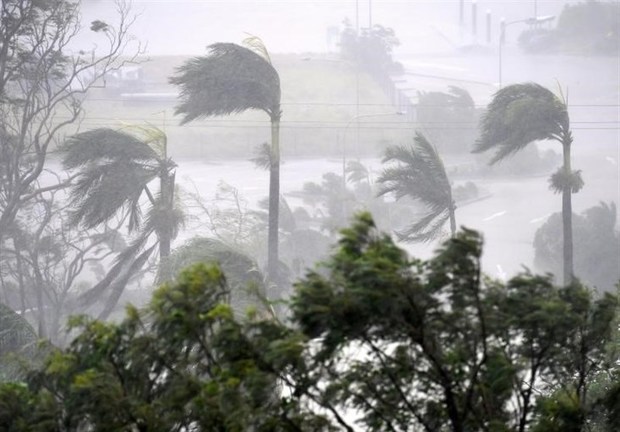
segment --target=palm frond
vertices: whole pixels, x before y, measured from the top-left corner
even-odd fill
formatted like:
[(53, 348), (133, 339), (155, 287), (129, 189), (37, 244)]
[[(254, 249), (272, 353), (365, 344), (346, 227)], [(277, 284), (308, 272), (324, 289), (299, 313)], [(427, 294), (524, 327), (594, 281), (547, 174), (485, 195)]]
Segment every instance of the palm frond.
[(555, 139), (563, 130), (568, 128), (568, 116), (566, 106), (562, 101), (546, 88), (534, 83), (525, 83), (508, 86), (496, 92), (480, 122), (481, 136), (476, 142), (474, 148), (475, 153), (483, 152), (490, 149), (497, 150), (490, 163), (495, 163), (517, 152), (533, 141)]
[(448, 90), (451, 95), (453, 99), (453, 103), (461, 108), (475, 109), (475, 103), (471, 95), (467, 90), (457, 86), (449, 85)]
[(447, 211), (430, 212), (413, 224), (410, 225), (404, 229), (396, 231), (399, 240), (406, 242), (429, 242), (438, 238), (444, 233), (443, 228), (449, 218), (449, 212)]
[(130, 210), (132, 229), (139, 226), (140, 211), (138, 203), (141, 195), (147, 184), (157, 177), (158, 173), (156, 169), (127, 160), (115, 160), (99, 165), (93, 164), (83, 168), (71, 190), (70, 195), (71, 204), (74, 209), (71, 216), (72, 224), (81, 224), (87, 228), (92, 228), (109, 220), (116, 214), (126, 208)]
[(416, 133), (414, 140), (415, 146), (409, 147), (400, 146), (388, 147), (383, 162), (396, 162), (396, 165), (386, 168), (378, 179), (380, 185), (379, 194), (394, 193), (397, 200), (407, 196), (420, 201), (433, 210), (448, 208), (451, 201), (451, 186), (442, 161), (435, 149), (422, 134)]
[(401, 146), (389, 147), (386, 151), (383, 163), (391, 162), (395, 164), (384, 170), (378, 180), (380, 186), (379, 194), (393, 193), (397, 200), (407, 196), (424, 204), (428, 211), (422, 218), (402, 231), (396, 233), (403, 241), (429, 241), (438, 237), (442, 227), (450, 217), (450, 213), (453, 209), (451, 185), (442, 160), (436, 150), (422, 133), (416, 132), (414, 139), (414, 146), (407, 147)]
[(256, 167), (266, 170), (269, 170), (271, 166), (271, 148), (269, 144), (265, 142), (259, 145), (255, 150), (255, 156), (249, 160), (255, 164)]
[(60, 151), (62, 155), (62, 162), (65, 169), (75, 169), (90, 163), (98, 163), (102, 161), (116, 160), (123, 161), (152, 161), (158, 159), (158, 154), (150, 147), (133, 135), (109, 128), (98, 128), (71, 136), (61, 147)]
[(243, 40), (242, 42), (244, 46), (250, 49), (258, 54), (263, 58), (270, 64), (272, 64), (270, 56), (268, 51), (261, 38), (254, 35), (248, 34), (248, 37)]
[(358, 161), (348, 161), (346, 167), (347, 180), (351, 182), (359, 182), (363, 180), (369, 180), (369, 171), (367, 167)]
[(143, 125), (129, 124), (124, 126), (124, 130), (129, 130), (135, 133), (139, 141), (150, 146), (158, 155), (159, 159), (163, 159), (167, 157), (166, 152), (167, 136), (165, 132), (156, 126), (149, 123), (145, 126)]
[(92, 228), (109, 220), (123, 209), (128, 212), (130, 232), (139, 227), (141, 218), (140, 197), (147, 184), (158, 176), (164, 162), (158, 151), (149, 145), (149, 141), (141, 139), (149, 133), (148, 139), (162, 140), (159, 129), (135, 126), (134, 130), (142, 132), (142, 138), (125, 132), (108, 128), (101, 128), (77, 134), (69, 138), (61, 148), (65, 169), (79, 169), (79, 173), (70, 193), (71, 204), (74, 208), (71, 221), (75, 224), (82, 224), (87, 228)]
[(553, 173), (549, 179), (550, 189), (557, 193), (561, 193), (568, 190), (571, 193), (577, 193), (583, 188), (584, 184), (581, 174), (581, 170), (573, 170), (572, 172), (568, 172), (561, 166), (557, 171)]
[(176, 70), (176, 75), (170, 78), (169, 82), (180, 87), (180, 102), (175, 109), (175, 113), (183, 116), (181, 123), (183, 124), (196, 119), (243, 112), (249, 109), (263, 110), (272, 118), (280, 116), (280, 81), (278, 73), (268, 61), (251, 49), (230, 43), (217, 43), (209, 46), (209, 53), (205, 56), (192, 58)]

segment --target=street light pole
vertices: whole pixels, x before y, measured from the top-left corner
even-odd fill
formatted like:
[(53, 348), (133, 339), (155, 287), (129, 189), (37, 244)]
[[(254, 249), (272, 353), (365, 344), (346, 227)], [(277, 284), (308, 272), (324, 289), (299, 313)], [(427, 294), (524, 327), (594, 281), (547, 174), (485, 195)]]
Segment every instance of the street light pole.
[[(379, 117), (390, 116), (401, 116), (407, 113), (403, 111), (395, 111), (393, 112), (378, 113), (370, 114), (366, 114), (356, 115), (349, 120), (346, 125), (344, 129), (343, 136), (343, 148), (346, 144), (347, 132), (351, 124), (355, 121), (359, 126), (359, 120), (363, 118)], [(343, 168), (345, 164), (346, 151), (343, 150)], [(359, 148), (357, 152), (359, 158)], [(359, 147), (359, 141), (356, 145)]]
[(502, 87), (502, 55), (503, 45), (505, 44), (506, 32), (506, 28), (511, 25), (519, 23), (526, 23), (531, 25), (535, 25), (552, 20), (556, 17), (552, 16), (545, 16), (541, 17), (535, 16), (531, 18), (519, 20), (508, 22), (502, 17), (500, 21), (499, 51), (498, 52), (498, 75), (499, 89), (503, 88)]
[(500, 23), (500, 32), (499, 45), (498, 62), (499, 60), (498, 69), (498, 73), (499, 89), (503, 88), (502, 87), (502, 48), (505, 42), (505, 31), (506, 25), (505, 18), (502, 17)]

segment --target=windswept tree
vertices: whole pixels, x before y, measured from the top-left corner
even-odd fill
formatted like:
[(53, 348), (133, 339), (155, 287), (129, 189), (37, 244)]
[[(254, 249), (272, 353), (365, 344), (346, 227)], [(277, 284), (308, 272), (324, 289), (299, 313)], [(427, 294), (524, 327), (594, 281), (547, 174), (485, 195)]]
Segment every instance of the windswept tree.
[[(88, 30), (96, 33), (97, 49), (89, 52), (75, 51), (76, 40), (83, 31), (79, 11), (80, 3), (68, 0), (3, 0), (0, 4), (0, 245), (9, 238), (13, 223), (23, 217), (22, 210), (51, 190), (66, 187), (66, 181), (42, 185), (38, 181), (46, 167), (48, 152), (57, 145), (68, 128), (79, 120), (83, 113), (82, 102), (86, 93), (108, 73), (135, 59), (127, 50), (132, 38), (128, 32), (133, 21), (129, 6), (121, 0), (117, 1), (118, 23), (93, 22)], [(135, 54), (141, 53), (139, 45)]]
[(257, 37), (244, 40), (246, 47), (231, 43), (218, 43), (210, 45), (208, 55), (192, 58), (176, 70), (177, 74), (170, 78), (170, 82), (180, 87), (180, 101), (174, 113), (182, 115), (181, 125), (205, 117), (228, 115), (254, 109), (263, 111), (270, 117), (271, 125), (269, 208), (268, 250), (267, 270), (268, 278), (273, 282), (277, 282), (278, 256), (278, 243), (280, 171), (279, 130), (281, 115), (280, 99), (281, 95), (279, 74), (272, 64), (267, 50)]
[[(161, 130), (151, 127), (129, 127), (132, 132), (103, 128), (83, 132), (70, 137), (62, 148), (64, 168), (78, 171), (78, 176), (71, 189), (72, 223), (88, 229), (104, 225), (116, 216), (127, 220), (127, 231), (136, 234), (129, 246), (120, 254), (116, 263), (101, 282), (92, 289), (93, 293), (114, 284), (116, 287), (106, 310), (111, 310), (127, 282), (144, 264), (158, 245), (161, 259), (170, 255), (171, 242), (176, 236), (183, 221), (183, 213), (175, 198), (175, 164), (167, 155), (166, 136)], [(159, 184), (158, 193), (151, 192), (151, 183), (157, 180)], [(149, 203), (146, 217), (142, 218), (144, 199)], [(153, 245), (146, 247), (149, 239), (155, 233), (156, 241)]]
[(416, 132), (413, 146), (396, 146), (388, 147), (382, 162), (395, 164), (385, 169), (378, 180), (382, 185), (378, 194), (384, 195), (392, 192), (397, 200), (407, 197), (420, 202), (429, 210), (419, 221), (397, 233), (401, 240), (412, 242), (419, 241), (429, 241), (436, 238), (441, 234), (444, 224), (449, 220), (452, 237), (456, 233), (455, 203), (452, 192), (452, 188), (442, 160), (437, 151), (422, 133)]
[(194, 237), (173, 251), (169, 257), (161, 263), (158, 273), (158, 280), (162, 283), (173, 283), (185, 269), (200, 263), (210, 263), (217, 264), (226, 275), (226, 282), (229, 289), (228, 300), (235, 313), (240, 317), (244, 316), (248, 309), (263, 309), (265, 295), (264, 278), (253, 259), (242, 251), (217, 239), (200, 237)]
[(550, 177), (550, 186), (553, 191), (562, 194), (563, 250), (563, 283), (568, 284), (574, 279), (572, 223), (572, 194), (578, 192), (584, 184), (579, 170), (573, 171), (571, 167), (571, 145), (573, 141), (567, 104), (563, 96), (558, 97), (545, 87), (535, 83), (523, 83), (507, 86), (496, 93), (481, 121), (481, 136), (476, 142), (474, 152), (482, 152), (493, 149), (497, 151), (489, 163), (494, 164), (519, 151), (532, 142), (539, 140), (555, 140), (563, 146), (563, 166)]
[[(615, 203), (608, 203), (602, 202), (596, 206), (588, 208), (580, 214), (573, 214), (573, 240), (576, 247), (574, 257), (575, 270), (581, 281), (600, 291), (613, 292), (616, 285), (620, 280), (620, 268), (617, 263), (620, 256), (620, 233), (616, 227), (617, 221), (617, 209)], [(562, 274), (562, 216), (559, 212), (551, 215), (543, 225), (535, 233), (533, 244), (535, 253), (534, 258), (534, 264), (536, 269), (541, 272), (550, 272), (558, 275)]]
[(416, 119), (419, 124), (419, 128), (424, 134), (443, 154), (452, 153), (467, 153), (471, 151), (470, 145), (476, 138), (477, 133), (476, 122), (477, 124), (475, 103), (468, 90), (455, 86), (448, 86), (447, 92), (429, 91), (418, 91), (418, 103), (416, 109)]

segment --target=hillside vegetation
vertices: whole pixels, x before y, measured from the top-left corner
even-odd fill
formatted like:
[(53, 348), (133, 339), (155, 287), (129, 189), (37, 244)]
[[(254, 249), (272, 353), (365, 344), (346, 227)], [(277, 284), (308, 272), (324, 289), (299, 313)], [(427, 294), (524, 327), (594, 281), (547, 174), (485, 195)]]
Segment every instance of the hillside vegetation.
[[(356, 139), (356, 126), (355, 117), (360, 116), (360, 151), (373, 155), (379, 154), (384, 142), (397, 142), (408, 137), (403, 116), (389, 116), (397, 110), (378, 84), (366, 73), (356, 73), (353, 65), (334, 56), (304, 55), (273, 55), (273, 61), (281, 77), (283, 115), (282, 120), (282, 152), (285, 157), (335, 156), (341, 154), (344, 139), (351, 147)], [(187, 57), (165, 56), (146, 59), (139, 65), (141, 76), (140, 80), (121, 82), (108, 80), (104, 88), (95, 89), (86, 99), (86, 116), (81, 126), (82, 130), (114, 124), (141, 124), (148, 122), (166, 130), (169, 138), (169, 149), (173, 157), (236, 158), (249, 158), (257, 146), (269, 140), (269, 120), (262, 112), (250, 112), (238, 115), (206, 119), (182, 126), (174, 115), (177, 89), (168, 83), (168, 79)], [(373, 118), (373, 114), (382, 114)]]

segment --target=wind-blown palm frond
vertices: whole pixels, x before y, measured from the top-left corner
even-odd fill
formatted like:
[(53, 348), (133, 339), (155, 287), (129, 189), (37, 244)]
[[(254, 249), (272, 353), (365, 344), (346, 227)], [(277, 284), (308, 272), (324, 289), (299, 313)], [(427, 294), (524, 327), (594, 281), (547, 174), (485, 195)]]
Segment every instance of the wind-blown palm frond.
[(358, 161), (348, 161), (346, 167), (347, 181), (354, 182), (359, 182), (363, 180), (370, 181), (370, 173), (367, 167)]
[(260, 55), (263, 58), (270, 64), (272, 64), (270, 56), (268, 51), (261, 38), (257, 36), (248, 34), (250, 35), (242, 41), (243, 45), (248, 48)]
[(183, 124), (196, 119), (242, 112), (249, 109), (263, 110), (272, 118), (280, 116), (280, 78), (274, 67), (264, 58), (251, 49), (230, 43), (217, 43), (209, 46), (209, 55), (191, 59), (176, 70), (177, 75), (171, 78), (170, 82), (180, 87), (180, 103), (174, 112), (183, 116), (181, 123)]
[(84, 165), (103, 160), (142, 161), (151, 161), (158, 158), (157, 153), (140, 139), (132, 135), (109, 128), (100, 128), (94, 130), (83, 132), (70, 137), (61, 147), (61, 152), (63, 155), (63, 165), (65, 169), (73, 169), (78, 168)]
[(255, 164), (257, 168), (268, 170), (271, 168), (271, 148), (268, 143), (263, 143), (256, 147), (255, 152), (255, 156), (249, 160)]
[(164, 131), (154, 125), (147, 123), (147, 126), (131, 124), (124, 127), (123, 129), (131, 131), (135, 133), (137, 138), (143, 143), (149, 145), (157, 154), (159, 159), (165, 159), (167, 156), (167, 151), (166, 147), (167, 143), (167, 137)]
[(443, 227), (450, 217), (448, 209), (443, 211), (435, 212), (430, 212), (413, 224), (402, 230), (395, 231), (396, 234), (401, 241), (412, 242), (427, 242), (432, 241), (442, 236), (443, 232)]
[(470, 93), (466, 90), (460, 87), (454, 86), (448, 86), (449, 93), (452, 100), (452, 105), (456, 107), (462, 108), (475, 109), (475, 103)]
[(89, 229), (106, 222), (123, 209), (128, 210), (130, 231), (140, 226), (141, 216), (139, 200), (147, 185), (160, 174), (161, 161), (157, 152), (146, 143), (127, 133), (107, 128), (103, 128), (81, 133), (70, 137), (61, 149), (63, 156), (63, 164), (66, 169), (80, 169), (79, 175), (71, 191), (70, 197), (72, 206), (75, 210), (72, 213), (72, 223), (82, 224)]
[(71, 190), (71, 204), (74, 209), (71, 214), (72, 222), (76, 224), (82, 224), (87, 228), (92, 228), (108, 221), (115, 215), (125, 208), (129, 211), (130, 218), (129, 227), (131, 231), (139, 226), (141, 217), (141, 210), (139, 204), (140, 198), (147, 184), (157, 177), (158, 173), (156, 169), (139, 164), (129, 160), (116, 160), (112, 161), (102, 161), (101, 165), (91, 165), (82, 170)]
[(421, 133), (417, 132), (414, 139), (414, 146), (409, 147), (399, 146), (389, 147), (386, 151), (383, 163), (395, 162), (396, 165), (386, 168), (378, 179), (381, 184), (379, 195), (393, 193), (397, 200), (405, 197), (409, 197), (422, 203), (428, 208), (428, 213), (417, 222), (399, 233), (402, 240), (413, 241), (429, 241), (438, 236), (441, 228), (446, 221), (454, 217), (454, 207), (450, 182), (441, 159), (436, 150)]
[(534, 83), (510, 85), (496, 92), (481, 121), (481, 135), (475, 144), (474, 152), (478, 153), (495, 148), (496, 152), (491, 163), (495, 163), (517, 152), (530, 143), (536, 140), (547, 140), (552, 139), (559, 140), (563, 130), (568, 129), (569, 120), (566, 106), (559, 98), (546, 88)]

